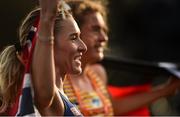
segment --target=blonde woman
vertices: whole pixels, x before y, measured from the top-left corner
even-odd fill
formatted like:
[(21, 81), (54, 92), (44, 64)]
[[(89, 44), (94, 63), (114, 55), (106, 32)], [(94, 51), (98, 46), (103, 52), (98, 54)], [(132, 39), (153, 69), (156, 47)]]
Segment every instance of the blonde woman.
[[(34, 93), (34, 102), (37, 109), (41, 115), (46, 116), (81, 116), (81, 114), (69, 101), (63, 91), (62, 84), (66, 73), (71, 73), (76, 74), (81, 73), (81, 62), (80, 60), (82, 55), (87, 49), (85, 45), (80, 38), (80, 30), (72, 16), (64, 9), (61, 1), (57, 0), (39, 0), (40, 4), (40, 8), (33, 10), (25, 19), (20, 28), (20, 32), (19, 36), (20, 46), (9, 46), (1, 53), (0, 60), (0, 78), (1, 106), (0, 110), (1, 114), (8, 115), (13, 115), (17, 112), (12, 109), (16, 103), (16, 99), (19, 95), (19, 91), (21, 87), (22, 80), (23, 74), (28, 61), (26, 53), (27, 49), (26, 47), (29, 42), (29, 32), (36, 37), (36, 43), (31, 46), (35, 46), (34, 51), (32, 54), (32, 62), (30, 66), (30, 71)], [(32, 26), (38, 21), (38, 28), (35, 32), (35, 34), (31, 33)]]

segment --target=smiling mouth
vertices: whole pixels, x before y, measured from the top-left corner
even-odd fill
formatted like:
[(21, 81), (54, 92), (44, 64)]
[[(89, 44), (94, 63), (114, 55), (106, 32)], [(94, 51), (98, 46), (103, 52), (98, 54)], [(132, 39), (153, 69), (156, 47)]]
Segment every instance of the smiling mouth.
[(76, 60), (80, 61), (81, 59), (81, 55), (77, 56), (76, 55), (75, 60)]
[(77, 64), (81, 65), (81, 56), (76, 56), (75, 59), (74, 59)]
[(97, 46), (94, 48), (98, 51), (96, 52), (103, 52), (104, 50), (105, 49), (101, 46)]

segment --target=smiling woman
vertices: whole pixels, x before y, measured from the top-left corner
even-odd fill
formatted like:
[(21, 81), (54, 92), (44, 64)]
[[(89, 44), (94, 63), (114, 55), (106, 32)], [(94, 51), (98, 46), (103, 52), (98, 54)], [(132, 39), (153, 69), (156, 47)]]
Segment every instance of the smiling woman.
[[(80, 32), (79, 28), (71, 14), (65, 9), (65, 4), (63, 1), (55, 0), (39, 0), (40, 4), (40, 8), (37, 8), (30, 12), (25, 19), (22, 24), (19, 31), (19, 44), (9, 46), (1, 53), (0, 60), (0, 89), (1, 103), (0, 114), (9, 115), (15, 116), (16, 114), (21, 116), (24, 115), (29, 115), (34, 110), (26, 111), (27, 107), (30, 103), (34, 103), (35, 106), (40, 115), (45, 116), (81, 116), (81, 114), (72, 103), (69, 102), (66, 96), (63, 91), (62, 86), (64, 77), (66, 73), (72, 73), (74, 74), (81, 73), (81, 61), (80, 61), (82, 54), (87, 50), (86, 46), (80, 38)], [(26, 106), (23, 105), (25, 97), (24, 93), (27, 94), (26, 90), (30, 91), (31, 82), (25, 82), (32, 80), (32, 87), (34, 94), (34, 101), (31, 102), (31, 98), (32, 94), (30, 93), (25, 102)], [(23, 108), (18, 109), (18, 105), (24, 106)], [(23, 90), (20, 89), (23, 80)], [(22, 91), (22, 96), (20, 99), (19, 97)]]
[[(82, 65), (83, 71), (81, 74), (77, 75), (68, 74), (66, 77), (64, 85), (64, 89), (71, 102), (72, 102), (78, 106), (82, 113), (86, 116), (112, 116), (113, 114), (112, 104), (111, 104), (109, 96), (104, 83), (101, 78), (100, 73), (104, 73), (104, 69), (99, 65), (97, 65), (93, 66), (94, 63), (103, 59), (104, 57), (104, 49), (106, 45), (108, 40), (107, 33), (107, 28), (106, 23), (103, 16), (107, 16), (105, 12), (104, 7), (97, 3), (89, 0), (81, 1), (83, 0), (78, 0), (74, 1), (69, 0), (68, 4), (72, 7), (72, 11), (74, 16), (80, 27), (81, 31), (81, 37), (83, 41), (87, 46), (88, 50), (87, 51), (82, 57)], [(103, 74), (103, 78), (107, 76)]]
[[(81, 29), (81, 37), (83, 41), (87, 46), (88, 50), (82, 57), (82, 68), (83, 72), (77, 75), (67, 74), (65, 79), (64, 86), (64, 90), (71, 102), (77, 105), (81, 111), (85, 116), (102, 116), (123, 115), (127, 115), (131, 112), (141, 108), (149, 104), (153, 101), (161, 97), (170, 95), (173, 92), (180, 86), (180, 82), (176, 79), (172, 82), (163, 88), (151, 91), (149, 85), (144, 85), (130, 88), (126, 87), (127, 88), (122, 87), (122, 90), (118, 89), (112, 90), (111, 94), (118, 94), (122, 92), (125, 96), (120, 95), (118, 98), (113, 95), (111, 99), (107, 89), (107, 77), (106, 72), (103, 66), (98, 63), (100, 61), (104, 58), (104, 48), (108, 41), (107, 31), (106, 16), (106, 11), (103, 5), (98, 3), (97, 1), (87, 0), (67, 0), (70, 2), (66, 2), (72, 7), (72, 13)], [(114, 74), (114, 79), (121, 79), (117, 74)], [(149, 114), (147, 110), (142, 114), (147, 116)], [(134, 113), (131, 115), (143, 115), (140, 113)], [(124, 67), (119, 64), (115, 63), (119, 67)], [(116, 1), (117, 4), (120, 1)], [(134, 79), (134, 75), (133, 77), (130, 79)], [(127, 66), (124, 65), (126, 69)], [(114, 12), (117, 14), (117, 11)], [(117, 72), (121, 72), (120, 70)]]
[[(62, 69), (59, 71), (64, 74), (66, 71), (70, 71), (68, 72), (73, 74), (80, 73), (81, 73), (81, 65), (80, 58), (82, 55), (82, 54), (86, 49), (86, 47), (80, 38), (80, 31), (75, 21), (71, 18), (69, 18), (69, 19), (63, 22), (62, 23), (62, 27), (67, 27), (64, 29), (59, 33), (57, 33), (57, 40), (55, 40), (55, 45), (58, 45), (56, 46), (55, 47), (55, 60), (57, 64), (57, 65), (61, 66)], [(63, 59), (63, 63), (62, 61)], [(80, 46), (77, 46), (78, 45)]]

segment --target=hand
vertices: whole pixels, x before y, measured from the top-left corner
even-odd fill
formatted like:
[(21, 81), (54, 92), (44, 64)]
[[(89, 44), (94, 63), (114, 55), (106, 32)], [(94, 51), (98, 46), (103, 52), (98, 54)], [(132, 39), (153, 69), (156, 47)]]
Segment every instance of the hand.
[(168, 96), (173, 94), (177, 91), (175, 90), (179, 90), (177, 89), (180, 88), (180, 79), (174, 77), (170, 77), (169, 81), (167, 83), (164, 87), (164, 88), (161, 89), (164, 93), (165, 96)]
[[(49, 37), (53, 37), (54, 39), (54, 25), (57, 14), (57, 13), (59, 9), (60, 4), (62, 4), (62, 0), (39, 0), (39, 4), (41, 9), (40, 12), (40, 16), (39, 27), (38, 34), (41, 38), (42, 36), (44, 39), (44, 41), (48, 41), (51, 39), (49, 38), (48, 40), (48, 36)], [(45, 38), (43, 37), (47, 37), (47, 38)]]
[(62, 0), (39, 0), (39, 2), (41, 10), (41, 17), (46, 18), (52, 18), (56, 17), (56, 14), (58, 10), (58, 6), (60, 5)]

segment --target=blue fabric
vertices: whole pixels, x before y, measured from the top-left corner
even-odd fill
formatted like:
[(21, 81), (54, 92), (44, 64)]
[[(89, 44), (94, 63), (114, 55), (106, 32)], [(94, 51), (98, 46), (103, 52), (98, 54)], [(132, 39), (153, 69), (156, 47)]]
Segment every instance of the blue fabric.
[[(33, 93), (31, 87), (31, 81), (30, 79), (31, 75), (27, 73), (26, 72), (24, 79), (23, 87), (21, 96), (20, 97), (18, 109), (18, 113), (17, 111), (16, 116), (39, 116), (39, 113), (35, 113), (37, 112), (34, 107), (35, 107), (33, 102), (33, 98), (32, 93)], [(63, 100), (64, 106), (65, 107), (64, 112), (64, 116), (79, 116), (81, 117), (82, 115), (75, 106), (76, 105), (74, 105), (64, 96), (59, 92), (60, 95), (62, 100)]]
[(29, 116), (27, 115), (31, 116), (35, 116), (35, 110), (34, 106), (35, 107), (33, 102), (33, 98), (32, 94), (33, 94), (31, 87), (31, 78), (30, 80), (31, 75), (28, 73), (27, 72), (24, 76), (23, 87), (21, 96), (19, 98), (19, 104), (18, 109), (16, 115), (17, 116)]
[(20, 108), (18, 114), (17, 112), (17, 116), (23, 116), (31, 114), (34, 114), (35, 113), (32, 100), (31, 89), (30, 87), (26, 87), (28, 88), (24, 88), (22, 94)]
[(64, 116), (76, 116), (83, 117), (83, 116), (76, 107), (76, 106), (71, 103), (67, 98), (60, 93), (60, 95), (64, 103), (65, 108), (64, 112)]

